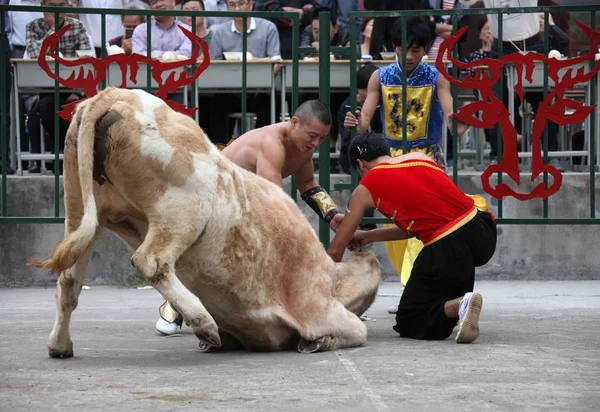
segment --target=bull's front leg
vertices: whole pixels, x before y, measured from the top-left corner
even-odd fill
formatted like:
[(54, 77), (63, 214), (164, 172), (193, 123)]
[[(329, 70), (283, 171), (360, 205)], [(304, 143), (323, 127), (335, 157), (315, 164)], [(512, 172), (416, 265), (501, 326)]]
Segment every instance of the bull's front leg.
[[(177, 233), (175, 229), (168, 232), (155, 228), (151, 223), (146, 237), (144, 241), (132, 256), (131, 263), (142, 276), (182, 315), (186, 323), (192, 327), (196, 336), (202, 341), (214, 347), (220, 347), (221, 343), (218, 328), (215, 321), (196, 295), (192, 294), (178, 279), (174, 272), (175, 263), (182, 253), (191, 245), (198, 235), (196, 230), (192, 230), (182, 233)], [(160, 227), (176, 227), (163, 224)]]

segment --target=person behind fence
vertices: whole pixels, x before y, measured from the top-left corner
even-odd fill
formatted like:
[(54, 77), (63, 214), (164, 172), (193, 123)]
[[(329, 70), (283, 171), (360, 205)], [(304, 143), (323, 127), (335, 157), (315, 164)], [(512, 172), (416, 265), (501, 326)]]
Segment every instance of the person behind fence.
[[(319, 100), (309, 100), (299, 106), (290, 120), (252, 130), (238, 137), (222, 150), (223, 155), (237, 165), (266, 179), (282, 187), (284, 178), (293, 175), (302, 198), (313, 211), (335, 231), (339, 226), (343, 216), (333, 200), (315, 179), (312, 159), (314, 152), (330, 131), (332, 120), (329, 108)], [(165, 335), (170, 335), (176, 332), (177, 328), (182, 326), (183, 319), (167, 300), (159, 309), (160, 316), (156, 323), (156, 330)]]
[[(53, 153), (64, 148), (64, 140), (69, 123), (55, 115), (57, 109), (54, 104), (54, 93), (42, 93), (27, 114), (27, 126), (31, 142), (30, 153), (41, 153), (41, 125), (44, 125), (44, 141), (47, 148), (51, 148)], [(60, 28), (65, 25), (72, 25), (60, 39), (58, 45), (59, 52), (66, 58), (77, 58), (77, 51), (92, 49), (88, 34), (82, 22), (74, 18), (66, 17), (64, 13), (58, 14)], [(26, 56), (31, 59), (38, 59), (42, 44), (45, 38), (54, 33), (55, 24), (54, 13), (45, 12), (43, 18), (36, 19), (28, 23), (26, 27)], [(59, 93), (59, 107), (67, 103), (73, 102), (83, 97), (83, 93)], [(64, 7), (66, 12), (68, 5), (67, 0), (42, 0), (41, 5), (51, 7)], [(55, 118), (58, 118), (59, 126), (59, 148), (54, 147), (55, 138), (54, 131)], [(29, 173), (39, 173), (41, 169), (38, 161), (32, 161), (28, 169)]]
[[(78, 13), (71, 16), (81, 21), (90, 37), (96, 56), (101, 57), (103, 48), (105, 49), (106, 45), (102, 43), (102, 15), (98, 13)], [(69, 0), (70, 7), (85, 8), (124, 9), (129, 0)], [(123, 28), (122, 16), (111, 14), (106, 14), (104, 18), (104, 27), (106, 39), (111, 39), (121, 35)]]
[[(204, 40), (210, 46), (211, 41), (213, 33), (211, 30), (206, 27), (206, 23), (205, 17), (201, 16), (196, 16), (195, 35)], [(203, 0), (183, 0), (181, 3), (181, 11), (190, 11), (194, 12), (199, 11), (205, 11), (205, 5)], [(181, 19), (185, 24), (191, 27), (193, 22), (191, 16), (186, 16)]]
[[(544, 41), (543, 36), (540, 32), (540, 25), (537, 13), (508, 13), (502, 15), (503, 29), (502, 36), (499, 40), (499, 33), (498, 14), (487, 14), (490, 29), (494, 40), (490, 53), (490, 57), (495, 59), (499, 58), (499, 43), (502, 42), (503, 56), (513, 53), (534, 52), (544, 54)], [(526, 91), (524, 98), (529, 104), (522, 104), (517, 96), (515, 96), (515, 107), (517, 111), (534, 115), (544, 98), (543, 92)], [(503, 8), (536, 7), (541, 0), (483, 0), (484, 8)], [(558, 125), (550, 120), (545, 123), (548, 131), (548, 152), (558, 151)], [(499, 154), (498, 139), (498, 129), (494, 126), (490, 131), (490, 163), (497, 163), (497, 158)], [(564, 168), (558, 158), (552, 158), (549, 163), (559, 171), (564, 173)], [(508, 106), (508, 91), (505, 86), (496, 97), (501, 98), (506, 106)], [(521, 116), (515, 116), (515, 128), (523, 134), (530, 131), (523, 130)], [(507, 84), (506, 72), (503, 70), (504, 84)], [(495, 95), (498, 89), (494, 88)]]
[[(132, 47), (133, 33), (136, 27), (141, 24), (146, 23), (146, 16), (142, 15), (123, 15), (121, 16), (123, 28), (123, 33), (116, 37), (109, 40), (108, 43), (109, 46), (117, 46), (122, 48), (125, 54), (131, 55), (133, 51)], [(124, 10), (147, 10), (149, 9), (148, 5), (139, 0), (132, 0), (123, 7)]]
[[(378, 105), (380, 109), (383, 137), (391, 148), (392, 157), (403, 154), (402, 84), (406, 75), (407, 87), (407, 96), (406, 143), (408, 152), (420, 152), (426, 154), (444, 169), (445, 165), (441, 144), (442, 131), (444, 126), (444, 115), (448, 125), (452, 125), (452, 99), (449, 82), (432, 65), (422, 62), (425, 53), (432, 40), (429, 20), (426, 18), (412, 17), (406, 19), (406, 60), (402, 65), (402, 20), (396, 20), (392, 30), (392, 40), (397, 58), (396, 62), (374, 72), (369, 81), (366, 99), (361, 111), (354, 113), (347, 111), (343, 126), (348, 128), (357, 127), (359, 133), (367, 131)], [(385, 242), (389, 260), (400, 278), (402, 285), (406, 285), (409, 276), (412, 263), (423, 246), (417, 238), (409, 241)], [(469, 126), (460, 121), (457, 126), (458, 135), (463, 134)], [(395, 307), (388, 310), (393, 314)]]
[[(347, 27), (339, 25), (337, 11), (323, 7), (318, 7), (313, 10), (311, 20), (311, 24), (304, 29), (301, 35), (300, 47), (311, 47), (316, 49), (316, 52), (303, 52), (299, 54), (301, 58), (311, 57), (318, 58), (320, 33), (328, 28), (320, 28), (319, 15), (326, 12), (330, 12), (329, 37), (331, 47), (345, 47), (349, 46), (349, 33)], [(336, 59), (342, 59), (347, 56), (343, 53), (333, 53)], [(358, 42), (356, 45), (357, 51), (357, 57), (360, 52)]]
[[(416, 237), (425, 244), (417, 258), (399, 304), (393, 329), (403, 337), (426, 340), (442, 340), (450, 336), (458, 322), (457, 343), (472, 343), (479, 335), (479, 317), (483, 302), (482, 294), (474, 293), (475, 268), (486, 264), (495, 252), (497, 238), (495, 219), (491, 213), (479, 209), (472, 198), (463, 193), (439, 165), (428, 156), (419, 152), (393, 157), (385, 139), (379, 134), (366, 132), (352, 140), (349, 151), (351, 165), (364, 176), (351, 195), (348, 210), (327, 251), (334, 261), (340, 262), (346, 248), (356, 249), (373, 242), (400, 240)], [(374, 207), (395, 223), (392, 227), (363, 231), (355, 231), (365, 211)]]

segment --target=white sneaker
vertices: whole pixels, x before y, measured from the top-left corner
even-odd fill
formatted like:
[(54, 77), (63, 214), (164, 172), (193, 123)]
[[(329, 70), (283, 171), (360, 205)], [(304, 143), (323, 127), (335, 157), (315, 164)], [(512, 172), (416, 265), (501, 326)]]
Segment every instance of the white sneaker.
[(398, 309), (398, 305), (393, 305), (395, 306), (390, 306), (387, 310), (388, 313), (392, 314), (396, 314)]
[(160, 316), (156, 323), (155, 327), (156, 327), (157, 331), (164, 335), (172, 335), (176, 333), (178, 328), (182, 327), (176, 323), (178, 322), (169, 322), (165, 320), (161, 317)]
[(465, 294), (459, 305), (459, 329), (455, 339), (457, 343), (470, 343), (476, 340), (479, 335), (479, 329), (478, 322), (482, 307), (483, 299), (479, 293), (474, 293), (470, 292)]

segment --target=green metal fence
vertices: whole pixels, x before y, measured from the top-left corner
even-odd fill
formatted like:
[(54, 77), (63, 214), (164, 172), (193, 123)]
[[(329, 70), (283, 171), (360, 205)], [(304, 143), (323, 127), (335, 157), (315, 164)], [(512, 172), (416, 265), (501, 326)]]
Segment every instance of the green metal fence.
[[(544, 13), (545, 25), (544, 37), (545, 55), (549, 52), (549, 39), (548, 20), (550, 12), (583, 13), (589, 13), (590, 27), (596, 30), (596, 13), (600, 12), (600, 4), (589, 6), (565, 6), (517, 8), (432, 10), (371, 12), (351, 12), (349, 27), (351, 31), (351, 44), (356, 38), (356, 19), (371, 17), (399, 17), (402, 22), (402, 61), (406, 59), (406, 18), (413, 16), (433, 16), (452, 15), (453, 32), (457, 31), (457, 15), (482, 15), (495, 14), (499, 16), (506, 14), (519, 13)], [(590, 191), (589, 195), (590, 201), (589, 218), (553, 218), (549, 216), (548, 199), (543, 199), (543, 218), (509, 218), (503, 217), (503, 201), (498, 201), (497, 224), (543, 224), (564, 224), (595, 225), (600, 224), (600, 219), (595, 217), (595, 172), (597, 168), (595, 160), (597, 132), (596, 118), (593, 111), (589, 119), (590, 133), (591, 137), (588, 152), (591, 166), (589, 172)], [(356, 98), (357, 90), (356, 83), (357, 57), (354, 49), (349, 48), (351, 85), (350, 92), (352, 113), (356, 108)], [(357, 184), (357, 178), (356, 171), (352, 171), (352, 184), (335, 184), (335, 190), (354, 189)], [(593, 77), (590, 85), (591, 105), (598, 104), (596, 100), (597, 77)], [(543, 151), (544, 163), (548, 163), (548, 131), (546, 127), (543, 137)], [(407, 82), (405, 77), (402, 86), (403, 110), (402, 117), (406, 119), (406, 92)], [(364, 218), (362, 223), (391, 223), (387, 218)], [(457, 88), (452, 83), (453, 111), (457, 111)], [(544, 66), (544, 98), (548, 93), (548, 83), (547, 68)], [(458, 138), (454, 138), (452, 147), (455, 163), (458, 158), (457, 153)], [(498, 18), (498, 37), (502, 38), (503, 27), (502, 18)], [(452, 173), (453, 180), (458, 184), (458, 168), (454, 167)], [(504, 87), (502, 75), (496, 85), (498, 93)], [(407, 142), (406, 122), (403, 122), (403, 145)], [(498, 141), (499, 161), (502, 150), (502, 141), (498, 132)], [(498, 55), (503, 57), (502, 42), (498, 42)], [(452, 126), (453, 135), (456, 136), (457, 123), (453, 122)], [(548, 175), (544, 171), (544, 184), (548, 186)], [(498, 173), (498, 182), (502, 184), (502, 173)], [(457, 68), (454, 66), (454, 77), (458, 76)], [(453, 51), (453, 57), (457, 57), (456, 47)], [(323, 61), (324, 66), (330, 63)], [(352, 131), (352, 137), (357, 132)], [(589, 65), (591, 69), (594, 62)], [(597, 106), (595, 110), (600, 110)]]
[[(30, 11), (54, 13), (56, 25), (59, 12), (95, 14), (102, 14), (102, 43), (106, 45), (105, 21), (106, 15), (176, 16), (192, 16), (192, 32), (195, 32), (196, 18), (201, 16), (282, 18), (291, 19), (294, 27), (291, 99), (290, 114), (293, 114), (298, 104), (299, 54), (299, 19), (297, 13), (283, 12), (196, 12), (141, 10), (63, 8), (54, 7), (0, 6), (0, 33), (4, 38), (4, 11)], [(458, 15), (526, 13), (543, 12), (545, 17), (545, 46), (548, 53), (548, 16), (551, 11), (589, 13), (591, 28), (596, 29), (596, 13), (600, 11), (600, 5), (594, 6), (571, 6), (504, 9), (476, 9), (430, 10), (383, 12), (350, 12), (350, 44), (355, 45), (357, 41), (356, 19), (370, 17), (399, 17), (402, 21), (402, 60), (406, 58), (406, 19), (411, 16), (428, 16), (451, 15), (454, 32), (457, 27)], [(349, 56), (351, 109), (353, 113), (357, 106), (356, 97), (357, 92), (356, 73), (359, 58), (354, 47), (331, 47), (328, 30), (321, 30), (319, 42), (319, 98), (329, 106), (330, 84), (330, 52), (343, 53)], [(589, 218), (574, 219), (554, 218), (549, 217), (548, 201), (544, 200), (543, 217), (532, 219), (503, 218), (502, 200), (498, 202), (497, 223), (505, 224), (600, 224), (600, 219), (595, 217), (595, 167), (590, 167), (590, 209)], [(59, 216), (59, 175), (55, 171), (54, 217), (8, 217), (6, 157), (2, 155), (2, 198), (0, 223), (63, 223), (65, 218)], [(330, 170), (329, 135), (319, 148), (319, 184), (330, 191)], [(244, 18), (242, 31), (243, 41), (242, 64), (242, 133), (246, 131), (247, 39), (247, 23)], [(3, 86), (0, 95), (0, 127), (2, 154), (6, 153), (8, 134), (5, 116), (9, 116), (9, 108), (5, 106), (7, 92)], [(596, 126), (593, 113), (589, 123), (591, 135), (589, 150), (590, 164), (595, 165)], [(319, 237), (327, 248), (331, 234), (328, 225), (320, 220), (319, 225)], [(350, 184), (335, 184), (335, 190), (353, 189), (358, 183), (357, 173), (353, 171)], [(403, 119), (407, 114), (406, 93), (407, 82), (405, 78), (402, 87)], [(543, 139), (544, 162), (548, 162), (548, 138), (546, 129)], [(329, 13), (319, 14), (320, 27), (329, 27)], [(192, 86), (191, 106), (196, 107), (198, 91), (195, 82)], [(389, 223), (389, 219), (373, 218), (364, 218), (363, 223)], [(59, 110), (59, 82), (55, 81), (55, 111)], [(596, 104), (596, 78), (591, 80), (592, 104)], [(452, 84), (453, 108), (457, 110), (457, 88)], [(458, 158), (458, 139), (454, 138), (452, 150), (456, 162)], [(4, 86), (6, 77), (5, 66), (1, 64), (0, 83)], [(403, 144), (407, 143), (406, 122), (402, 122)], [(453, 181), (458, 182), (458, 168), (454, 166), (452, 175)], [(58, 122), (55, 122), (55, 147), (58, 147)], [(297, 199), (296, 187), (292, 179), (291, 197)], [(149, 69), (146, 90), (151, 91), (151, 73)], [(502, 19), (499, 19), (498, 34), (502, 36)], [(504, 86), (501, 79), (495, 87), (500, 91)], [(151, 42), (151, 28), (148, 24), (147, 37)], [(544, 83), (544, 96), (548, 93), (547, 79)], [(455, 136), (457, 127), (454, 121), (451, 126)], [(59, 63), (55, 61), (55, 72), (59, 71)], [(59, 156), (57, 151), (54, 161), (58, 164)], [(548, 177), (546, 172), (543, 179), (548, 185)], [(502, 183), (502, 173), (498, 173), (498, 180)], [(458, 75), (458, 68), (454, 67), (454, 76)], [(502, 41), (498, 51), (502, 55)], [(453, 56), (457, 58), (457, 51), (453, 49)], [(499, 152), (503, 151), (499, 140)], [(151, 58), (151, 47), (147, 53)], [(106, 80), (101, 87), (106, 87)], [(357, 132), (351, 131), (352, 137)]]
[[(299, 26), (299, 17), (297, 13), (289, 12), (258, 12), (216, 11), (146, 10), (132, 10), (92, 8), (10, 6), (0, 6), (0, 35), (5, 39), (5, 11), (16, 12), (46, 12), (54, 14), (55, 32), (59, 29), (59, 14), (63, 13), (74, 14), (100, 14), (102, 25), (101, 37), (102, 41), (102, 58), (106, 57), (105, 45), (107, 41), (105, 27), (106, 15), (126, 15), (145, 16), (149, 22), (150, 16), (172, 16), (177, 17), (188, 16), (192, 17), (192, 30), (195, 34), (197, 17), (240, 17), (283, 18), (292, 20), (292, 25), (294, 29), (293, 40), (292, 79), (290, 113), (294, 112), (298, 104), (298, 84)], [(60, 177), (55, 167), (54, 198), (54, 216), (16, 217), (8, 215), (7, 182), (7, 161), (6, 156), (2, 155), (2, 182), (0, 224), (17, 223), (64, 223), (64, 217), (59, 216), (60, 198), (59, 191)], [(241, 84), (242, 98), (241, 134), (247, 131), (247, 103), (246, 98), (247, 70), (248, 60), (246, 55), (247, 47), (247, 19), (242, 20), (242, 39), (243, 43), (242, 60), (242, 80)], [(5, 65), (0, 65), (0, 80), (3, 86), (0, 92), (0, 133), (2, 153), (6, 153), (9, 133), (5, 116), (9, 116), (9, 107), (6, 107), (6, 92), (4, 85), (9, 74), (5, 72)], [(59, 99), (60, 83), (55, 79), (54, 94), (54, 103), (55, 113), (60, 110)], [(192, 85), (190, 106), (195, 107), (198, 94), (197, 86), (195, 81)], [(147, 72), (146, 89), (149, 93), (151, 89), (152, 72), (150, 68)], [(55, 121), (55, 147), (58, 148), (59, 130), (59, 124)], [(151, 44), (151, 24), (147, 24), (147, 43)], [(54, 67), (55, 74), (59, 72), (59, 62), (55, 60)], [(56, 165), (59, 161), (59, 152), (56, 151), (54, 159)], [(148, 46), (147, 51), (147, 57), (151, 58), (152, 47)], [(104, 89), (106, 85), (106, 77), (102, 83), (100, 89)], [(55, 50), (58, 54), (58, 43)], [(193, 64), (192, 71), (197, 67)]]

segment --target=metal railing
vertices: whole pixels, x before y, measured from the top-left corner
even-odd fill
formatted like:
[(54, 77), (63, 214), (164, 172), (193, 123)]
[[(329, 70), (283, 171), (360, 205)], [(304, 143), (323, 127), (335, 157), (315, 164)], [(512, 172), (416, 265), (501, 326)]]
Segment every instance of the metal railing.
[[(451, 15), (453, 31), (457, 29), (458, 15), (495, 14), (499, 16), (510, 13), (544, 13), (545, 23), (544, 41), (547, 55), (549, 46), (548, 37), (548, 18), (550, 12), (590, 12), (591, 28), (596, 29), (596, 13), (600, 11), (600, 6), (561, 6), (528, 8), (496, 9), (425, 10), (385, 12), (350, 12), (350, 47), (330, 47), (329, 31), (321, 30), (319, 41), (319, 98), (329, 106), (330, 84), (330, 53), (344, 53), (349, 56), (349, 75), (351, 111), (355, 112), (357, 105), (356, 97), (357, 93), (356, 73), (359, 57), (354, 46), (357, 42), (356, 18), (399, 17), (402, 21), (402, 60), (406, 59), (406, 18), (413, 16), (430, 16)], [(289, 113), (293, 114), (298, 105), (299, 52), (315, 49), (299, 47), (299, 18), (297, 13), (285, 12), (221, 12), (211, 11), (193, 12), (176, 10), (172, 11), (68, 8), (69, 13), (102, 14), (102, 45), (106, 44), (105, 20), (107, 15), (127, 15), (192, 17), (192, 32), (195, 32), (197, 17), (242, 17), (285, 18), (293, 21), (293, 48), (291, 102)], [(497, 223), (502, 224), (599, 224), (600, 220), (595, 215), (595, 178), (597, 125), (595, 116), (591, 115), (586, 124), (591, 137), (587, 151), (590, 167), (589, 173), (590, 189), (590, 209), (589, 218), (571, 219), (549, 217), (548, 200), (544, 199), (543, 218), (507, 218), (503, 216), (502, 200), (498, 201)], [(6, 146), (9, 142), (5, 118), (8, 114), (4, 86), (0, 92), (0, 126), (2, 157), (2, 198), (0, 223), (62, 223), (65, 219), (59, 216), (59, 175), (55, 168), (54, 217), (12, 217), (7, 214)], [(247, 20), (243, 19), (242, 77), (241, 81), (242, 99), (241, 133), (246, 132), (247, 94)], [(330, 166), (329, 135), (318, 150), (319, 173), (319, 184), (330, 191)], [(55, 22), (58, 22), (58, 14), (67, 10), (57, 7), (0, 6), (0, 34), (4, 37), (4, 11), (30, 11), (54, 13)], [(324, 245), (328, 246), (330, 233), (328, 225), (320, 220), (319, 225), (319, 236)], [(353, 170), (350, 184), (336, 184), (335, 190), (354, 189), (358, 183), (357, 173)], [(591, 104), (597, 104), (597, 81), (594, 77), (589, 84)], [(402, 117), (406, 118), (407, 110), (406, 97), (407, 83), (405, 78), (402, 85)], [(545, 129), (543, 139), (543, 162), (548, 162), (548, 130)], [(54, 95), (55, 112), (59, 111), (59, 82), (55, 80)], [(453, 111), (458, 109), (458, 87), (452, 83)], [(452, 147), (453, 158), (456, 163), (460, 154), (458, 149), (459, 139), (455, 136)], [(320, 27), (329, 27), (329, 13), (320, 13), (319, 18)], [(195, 82), (192, 86), (191, 107), (197, 106), (198, 88)], [(389, 223), (389, 219), (375, 218), (365, 218), (362, 223)], [(402, 122), (403, 148), (407, 143), (407, 124)], [(548, 94), (547, 68), (544, 66), (544, 97)], [(151, 91), (151, 70), (147, 71), (146, 91)], [(55, 122), (55, 148), (59, 147), (58, 122)], [(5, 66), (1, 64), (0, 84), (5, 85)], [(496, 86), (496, 92), (501, 93), (504, 87), (502, 75)], [(459, 169), (455, 166), (452, 171), (452, 179), (458, 183)], [(291, 196), (297, 200), (297, 190), (292, 178)], [(147, 24), (147, 42), (151, 44), (151, 25)], [(500, 17), (498, 35), (502, 38), (503, 25)], [(458, 67), (453, 66), (452, 76), (459, 77)], [(499, 159), (502, 152), (502, 141), (498, 138)], [(503, 56), (502, 42), (499, 42), (498, 53)], [(544, 171), (544, 184), (548, 186), (548, 174)], [(456, 136), (457, 124), (453, 121), (452, 132)], [(59, 154), (57, 149), (53, 160), (58, 164)], [(55, 60), (54, 71), (59, 72), (59, 63)], [(147, 47), (147, 56), (151, 58), (151, 47)], [(497, 175), (499, 184), (503, 177), (500, 171)], [(451, 53), (457, 59), (457, 51), (455, 47)], [(282, 88), (281, 93), (287, 95), (287, 89)], [(355, 137), (356, 131), (351, 130), (351, 137)], [(100, 57), (105, 57), (105, 49)], [(106, 87), (106, 79), (101, 87)], [(281, 109), (283, 115), (283, 103)]]
[[(247, 70), (248, 60), (246, 52), (248, 48), (247, 41), (248, 22), (246, 18), (255, 17), (274, 19), (283, 18), (291, 20), (293, 29), (291, 102), (289, 110), (292, 114), (298, 106), (298, 77), (299, 33), (299, 17), (297, 13), (289, 12), (264, 12), (216, 11), (148, 10), (127, 10), (117, 9), (32, 6), (1, 6), (0, 7), (0, 38), (6, 38), (5, 25), (5, 12), (45, 12), (54, 14), (55, 32), (59, 30), (59, 14), (101, 14), (101, 30), (102, 54), (100, 58), (106, 57), (106, 15), (126, 15), (145, 16), (147, 20), (147, 57), (152, 58), (152, 35), (150, 17), (155, 16), (192, 17), (191, 31), (195, 34), (198, 17), (242, 17), (242, 72), (241, 87), (242, 91), (241, 108), (241, 133), (245, 133), (247, 129)], [(60, 200), (59, 186), (60, 186), (59, 168), (55, 166), (54, 197), (54, 217), (41, 216), (37, 217), (18, 217), (8, 216), (7, 181), (7, 161), (6, 157), (9, 133), (5, 116), (9, 116), (9, 109), (6, 105), (7, 97), (5, 88), (6, 80), (5, 65), (0, 65), (0, 81), (2, 85), (0, 92), (0, 138), (2, 154), (2, 175), (0, 224), (15, 223), (64, 223), (64, 217), (59, 216)], [(53, 159), (57, 166), (62, 155), (58, 151), (60, 134), (58, 121), (54, 121), (54, 141), (55, 153)], [(55, 120), (58, 119), (60, 83), (55, 79), (54, 84), (54, 104)], [(194, 81), (191, 86), (191, 107), (196, 107), (198, 94), (197, 85)], [(147, 72), (146, 91), (151, 92), (152, 73), (150, 68)], [(59, 61), (54, 60), (54, 72), (59, 74)], [(100, 89), (104, 89), (107, 85), (106, 78), (102, 81)], [(48, 155), (41, 154), (40, 159), (46, 159)], [(15, 124), (19, 119), (12, 119), (11, 124)], [(192, 72), (197, 67), (195, 63), (191, 68)], [(287, 90), (281, 90), (281, 94), (287, 94)], [(55, 51), (58, 55), (58, 42)]]
[[(457, 16), (462, 15), (483, 15), (496, 14), (498, 18), (498, 37), (502, 39), (503, 27), (503, 20), (500, 15), (516, 13), (544, 13), (545, 26), (544, 35), (545, 55), (549, 53), (549, 12), (585, 12), (590, 13), (591, 28), (596, 30), (596, 13), (600, 12), (600, 5), (590, 6), (565, 6), (517, 8), (432, 10), (369, 12), (351, 12), (349, 25), (350, 31), (351, 45), (356, 39), (356, 18), (372, 18), (395, 17), (400, 18), (402, 29), (402, 51), (401, 62), (406, 59), (406, 19), (413, 16), (434, 16), (451, 15), (453, 30), (453, 34), (457, 29)], [(497, 224), (579, 224), (583, 225), (600, 224), (600, 219), (595, 216), (596, 164), (597, 116), (593, 111), (586, 120), (590, 138), (588, 149), (585, 153), (589, 158), (590, 205), (589, 218), (549, 218), (548, 202), (547, 198), (543, 200), (543, 218), (507, 218), (503, 216), (503, 201), (498, 199)], [(349, 51), (351, 63), (350, 83), (351, 111), (355, 112), (357, 104), (356, 98), (357, 92), (356, 80), (357, 58), (355, 51), (351, 47)], [(452, 148), (454, 163), (458, 161), (458, 148), (457, 125), (455, 120), (451, 126), (454, 138)], [(353, 190), (357, 185), (358, 181), (357, 171), (353, 169), (351, 183), (334, 185), (337, 190), (349, 189)], [(590, 80), (589, 93), (592, 105), (597, 104), (597, 76)], [(402, 118), (406, 119), (407, 111), (406, 96), (407, 78), (403, 76), (402, 89)], [(548, 162), (548, 130), (546, 126), (543, 136), (543, 153), (544, 165)], [(363, 218), (362, 223), (392, 223), (388, 218)], [(453, 112), (457, 112), (457, 101), (458, 91), (456, 85), (452, 84), (451, 89), (453, 100)], [(548, 96), (548, 78), (547, 67), (544, 65), (544, 97)], [(407, 141), (406, 122), (402, 122), (402, 140), (405, 151)], [(499, 80), (495, 85), (496, 91), (500, 96), (504, 86), (502, 75)], [(498, 132), (498, 162), (502, 159), (502, 140)], [(458, 185), (458, 167), (452, 167), (452, 178)], [(498, 57), (504, 56), (501, 40), (498, 44)], [(458, 78), (459, 74), (456, 64), (453, 68), (453, 77)], [(544, 171), (544, 185), (548, 187), (548, 173)], [(571, 151), (561, 154), (580, 155), (582, 151)], [(452, 56), (457, 60), (458, 52), (455, 46), (452, 51)], [(502, 183), (502, 173), (497, 173), (498, 183)], [(352, 130), (351, 137), (355, 136), (357, 130)], [(589, 64), (590, 70), (595, 62), (591, 61)], [(527, 157), (528, 153), (519, 153), (523, 157)], [(600, 113), (600, 109), (596, 107), (596, 113)], [(323, 62), (326, 66), (329, 62)]]

